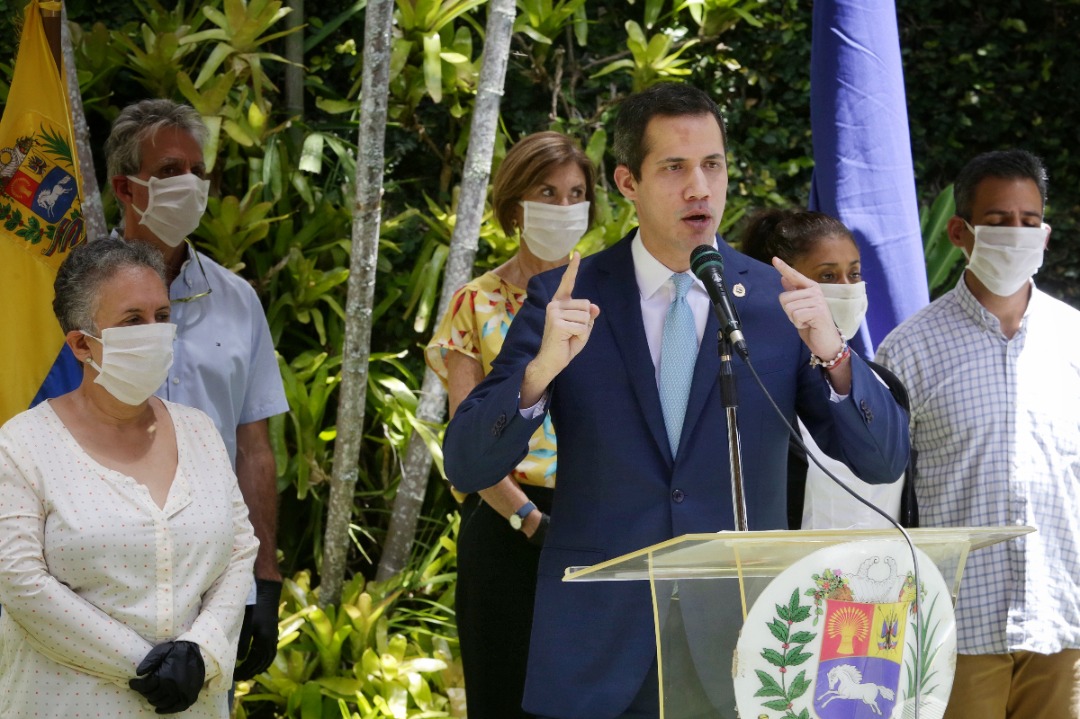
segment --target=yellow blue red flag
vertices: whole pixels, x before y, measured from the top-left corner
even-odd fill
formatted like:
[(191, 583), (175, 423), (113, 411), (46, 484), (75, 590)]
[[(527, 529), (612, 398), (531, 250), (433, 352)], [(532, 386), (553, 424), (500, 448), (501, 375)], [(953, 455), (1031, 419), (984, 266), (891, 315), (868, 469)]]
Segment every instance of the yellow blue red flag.
[(59, 12), (61, 3), (32, 0), (27, 7), (8, 98), (0, 123), (0, 333), (5, 348), (0, 357), (0, 424), (29, 406), (51, 376), (65, 384), (61, 351), (65, 340), (52, 311), (53, 282), (57, 269), (69, 250), (85, 238), (80, 199), (80, 176), (64, 75), (55, 62), (42, 25), (42, 8)]

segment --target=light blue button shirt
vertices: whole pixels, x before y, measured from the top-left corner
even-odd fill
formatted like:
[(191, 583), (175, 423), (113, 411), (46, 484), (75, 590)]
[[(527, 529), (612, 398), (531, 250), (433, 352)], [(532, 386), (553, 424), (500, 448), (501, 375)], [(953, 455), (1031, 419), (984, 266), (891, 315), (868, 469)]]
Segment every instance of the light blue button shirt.
[[(206, 280), (196, 261), (189, 257), (170, 286), (172, 320), (177, 326), (173, 363), (165, 383), (155, 394), (170, 401), (195, 407), (209, 414), (221, 433), (234, 467), (236, 462), (236, 430), (239, 425), (261, 420), (288, 411), (288, 406), (271, 336), (263, 308), (255, 291), (244, 279), (227, 270), (204, 254), (199, 253)], [(187, 302), (175, 301), (204, 292), (208, 281), (212, 294)]]

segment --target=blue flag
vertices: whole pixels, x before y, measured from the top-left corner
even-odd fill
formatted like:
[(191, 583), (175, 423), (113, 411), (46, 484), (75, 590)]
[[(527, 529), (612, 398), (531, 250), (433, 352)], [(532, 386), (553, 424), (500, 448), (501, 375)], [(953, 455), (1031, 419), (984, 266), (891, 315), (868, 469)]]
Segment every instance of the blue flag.
[(893, 0), (816, 0), (813, 9), (811, 68), (811, 117), (815, 166), (811, 185), (810, 208), (838, 218), (852, 230), (860, 249), (869, 302), (867, 319), (854, 345), (863, 357), (872, 357), (873, 342), (882, 340), (889, 331), (929, 301), (913, 169), (896, 14)]

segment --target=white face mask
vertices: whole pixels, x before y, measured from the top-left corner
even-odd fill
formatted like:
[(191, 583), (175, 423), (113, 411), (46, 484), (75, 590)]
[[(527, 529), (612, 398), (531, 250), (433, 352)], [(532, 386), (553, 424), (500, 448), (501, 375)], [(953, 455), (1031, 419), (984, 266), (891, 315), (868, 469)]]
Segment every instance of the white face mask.
[(832, 314), (835, 323), (846, 340), (854, 337), (862, 323), (868, 307), (865, 281), (851, 284), (818, 283), (820, 287)]
[(549, 262), (565, 259), (584, 234), (588, 228), (590, 202), (584, 201), (570, 205), (554, 205), (540, 202), (522, 201), (521, 204), (524, 209), (522, 236), (529, 250), (540, 259)]
[(190, 173), (167, 178), (151, 177), (148, 182), (133, 176), (127, 176), (130, 181), (148, 188), (147, 206), (145, 210), (134, 207), (135, 212), (140, 215), (140, 223), (152, 231), (162, 242), (171, 247), (176, 247), (197, 228), (207, 205), (209, 181)]
[(85, 361), (99, 373), (95, 381), (121, 402), (135, 406), (142, 404), (163, 384), (173, 363), (173, 343), (177, 325), (170, 323), (155, 323), (151, 324), (105, 328), (100, 339), (85, 332), (82, 334), (100, 342), (103, 348), (101, 366), (95, 364), (89, 355)]
[(1044, 223), (1039, 227), (1023, 227), (978, 225), (973, 227), (965, 221), (965, 225), (974, 236), (974, 243), (967, 267), (993, 294), (1005, 297), (1012, 295), (1022, 288), (1042, 265), (1044, 251), (1050, 227)]

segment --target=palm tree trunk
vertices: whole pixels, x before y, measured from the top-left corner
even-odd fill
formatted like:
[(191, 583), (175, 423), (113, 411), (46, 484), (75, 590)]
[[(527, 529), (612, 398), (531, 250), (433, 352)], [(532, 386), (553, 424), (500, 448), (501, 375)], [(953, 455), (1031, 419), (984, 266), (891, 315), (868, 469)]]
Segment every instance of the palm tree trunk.
[[(457, 210), (456, 222), (451, 240), (438, 312), (440, 317), (446, 312), (453, 293), (471, 277), (486, 197), (500, 104), (503, 91), (516, 9), (514, 0), (492, 0), (489, 6), (484, 52)], [(391, 520), (376, 578), (385, 579), (398, 573), (406, 566), (414, 539), (417, 522), (426, 491), (432, 460), (422, 436), (415, 430), (409, 440), (401, 478), (393, 506)], [(425, 373), (417, 413), (417, 421), (438, 424), (444, 420), (446, 394), (436, 375), (428, 368)]]
[(350, 269), (347, 290), (345, 332), (335, 445), (321, 575), (320, 606), (338, 604), (343, 583), (349, 544), (348, 534), (352, 513), (364, 419), (380, 222), (384, 164), (384, 146), (388, 99), (392, 24), (394, 0), (370, 0), (366, 9), (363, 70)]

